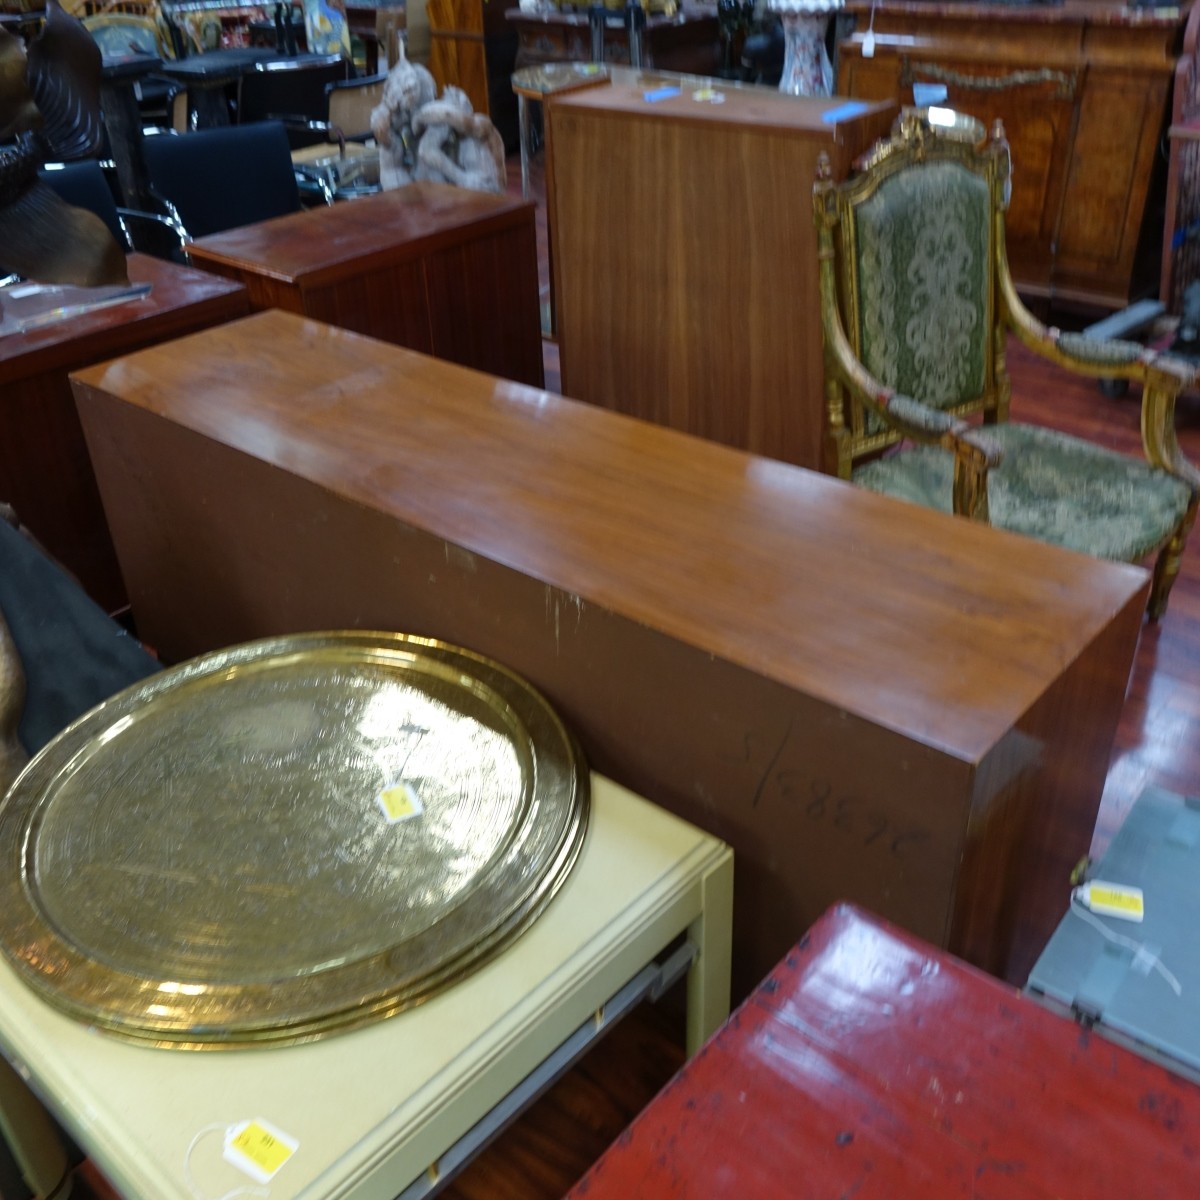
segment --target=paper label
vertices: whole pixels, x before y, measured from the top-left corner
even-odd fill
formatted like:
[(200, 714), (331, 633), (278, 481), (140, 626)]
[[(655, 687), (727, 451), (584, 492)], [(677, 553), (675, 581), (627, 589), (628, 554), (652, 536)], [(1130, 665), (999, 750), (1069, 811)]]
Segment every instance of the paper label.
[(256, 1118), (234, 1126), (227, 1136), (223, 1156), (229, 1163), (263, 1184), (268, 1183), (299, 1147), (298, 1141), (263, 1119)]
[(389, 824), (407, 820), (420, 815), (423, 811), (423, 806), (415, 790), (409, 784), (398, 782), (387, 786), (376, 796), (376, 801)]

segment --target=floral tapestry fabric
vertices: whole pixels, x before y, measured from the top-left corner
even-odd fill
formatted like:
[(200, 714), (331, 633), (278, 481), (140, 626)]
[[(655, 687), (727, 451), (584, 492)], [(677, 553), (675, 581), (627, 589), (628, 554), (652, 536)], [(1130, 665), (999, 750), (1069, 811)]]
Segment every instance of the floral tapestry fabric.
[[(1162, 545), (1183, 518), (1190, 501), (1190, 489), (1184, 481), (1145, 462), (1041, 427), (1007, 423), (989, 427), (986, 434), (1003, 450), (1003, 461), (987, 473), (991, 525), (1109, 560), (1130, 562), (1139, 560)], [(952, 509), (953, 454), (938, 447), (919, 447), (882, 458), (854, 471), (853, 482), (872, 490), (950, 513)]]
[(860, 314), (861, 359), (876, 378), (892, 388), (940, 408), (980, 396), (985, 385), (988, 329), (989, 197), (987, 182), (954, 162), (932, 162), (897, 173), (856, 209), (857, 267), (861, 285)]

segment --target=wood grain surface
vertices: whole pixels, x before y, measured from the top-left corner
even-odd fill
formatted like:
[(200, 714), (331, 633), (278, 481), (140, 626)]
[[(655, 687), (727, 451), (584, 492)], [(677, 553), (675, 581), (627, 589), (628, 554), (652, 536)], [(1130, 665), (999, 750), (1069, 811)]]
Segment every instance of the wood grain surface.
[(573, 397), (724, 443), (808, 467), (821, 466), (824, 393), (812, 196), (819, 153), (829, 154), (836, 177), (845, 175), (854, 156), (887, 132), (895, 109), (889, 104), (874, 105), (858, 116), (828, 124), (823, 117), (843, 102), (797, 98), (766, 90), (722, 90), (723, 103), (696, 100), (687, 86), (675, 97), (648, 103), (644, 86), (616, 85), (553, 97), (547, 104), (547, 198), (562, 390)]
[(68, 380), (68, 371), (244, 314), (250, 309), (246, 293), (238, 284), (139, 254), (128, 258), (131, 280), (153, 285), (148, 297), (79, 315), (21, 334), (0, 338), (0, 500), (12, 505), (23, 522), (55, 558), (77, 577), (94, 600), (110, 612), (124, 605), (125, 595)]
[(544, 691), (579, 735), (591, 764), (730, 842), (738, 855), (735, 988), (747, 989), (831, 900), (849, 894), (1002, 974), (1019, 975), (1035, 955), (1043, 889), (1058, 889), (1086, 845), (1141, 618), (1147, 575), (874, 496), (838, 481), (278, 313), (268, 313), (79, 375), (78, 398), (140, 630), (170, 660), (262, 634), (326, 627), (396, 628), (458, 642), (511, 665)]
[(327, 207), (319, 207), (208, 236), (194, 243), (190, 252), (196, 265), (244, 284), (254, 309), (282, 308), (535, 386), (543, 382), (534, 206), (520, 199), (432, 183), (419, 183)]
[[(913, 81), (946, 83), (949, 105), (988, 123), (1003, 119), (1013, 158), (1013, 197), (1006, 228), (1009, 253), (1017, 284), (1028, 294), (1118, 308), (1129, 302), (1154, 275), (1166, 158), (1158, 152), (1188, 5), (1160, 10), (1128, 8), (1117, 0), (1070, 0), (1054, 5), (853, 2), (848, 6), (859, 14), (859, 31), (841, 43), (838, 90), (848, 96), (911, 103)], [(868, 12), (874, 25), (872, 55), (862, 54)]]

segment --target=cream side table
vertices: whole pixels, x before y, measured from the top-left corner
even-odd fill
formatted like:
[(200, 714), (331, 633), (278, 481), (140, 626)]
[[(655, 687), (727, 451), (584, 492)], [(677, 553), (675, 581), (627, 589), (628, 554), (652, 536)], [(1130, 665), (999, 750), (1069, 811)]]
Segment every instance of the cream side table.
[(247, 1191), (274, 1200), (314, 1200), (329, 1197), (386, 1200), (439, 1175), (441, 1157), (585, 1022), (604, 1023), (603, 1005), (683, 932), (698, 951), (687, 980), (689, 1054), (694, 1051), (728, 1014), (733, 854), (723, 843), (601, 777), (592, 776), (592, 819), (580, 860), (547, 911), (508, 950), (467, 980), (417, 1008), (368, 1028), (300, 1046), (201, 1053), (150, 1049), (117, 1040), (57, 1013), (25, 986), (6, 965), (0, 968), (0, 1048), (127, 1200), (215, 1200), (254, 1182), (222, 1159), (223, 1131), (245, 1119), (263, 1119), (295, 1139), (299, 1147), (264, 1189)]

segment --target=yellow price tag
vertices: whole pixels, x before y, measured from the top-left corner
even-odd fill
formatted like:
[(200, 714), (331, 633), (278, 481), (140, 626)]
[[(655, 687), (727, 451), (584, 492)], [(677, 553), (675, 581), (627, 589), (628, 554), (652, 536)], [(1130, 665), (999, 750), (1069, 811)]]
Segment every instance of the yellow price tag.
[(224, 1156), (228, 1161), (262, 1183), (268, 1182), (298, 1149), (298, 1141), (261, 1118), (256, 1118), (236, 1127), (225, 1145)]
[(376, 798), (378, 804), (388, 822), (395, 823), (420, 815), (423, 811), (423, 806), (414, 789), (401, 781), (390, 785), (382, 790)]
[(1117, 887), (1093, 883), (1090, 887), (1090, 899), (1093, 910), (1140, 921), (1144, 916), (1144, 898), (1140, 889)]

